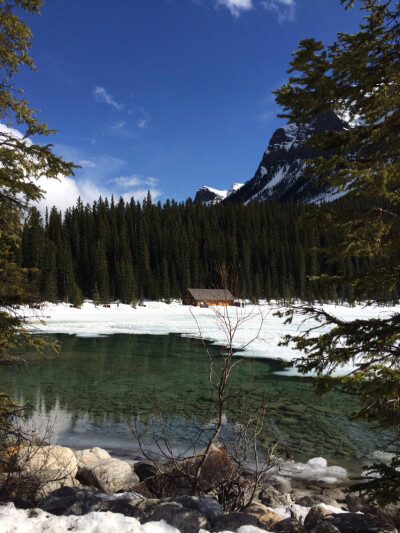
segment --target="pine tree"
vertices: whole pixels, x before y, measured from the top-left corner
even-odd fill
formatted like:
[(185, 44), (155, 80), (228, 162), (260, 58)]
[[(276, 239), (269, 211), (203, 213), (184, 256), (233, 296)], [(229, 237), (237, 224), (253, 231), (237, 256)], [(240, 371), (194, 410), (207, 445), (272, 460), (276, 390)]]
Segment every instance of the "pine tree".
[[(28, 137), (52, 134), (46, 124), (41, 124), (26, 99), (21, 96), (22, 92), (13, 85), (13, 77), (23, 67), (35, 69), (33, 61), (29, 54), (31, 43), (31, 31), (21, 17), (21, 13), (38, 14), (42, 4), (42, 0), (27, 0), (23, 2), (15, 0), (6, 0), (0, 4), (0, 67), (1, 71), (0, 92), (0, 118), (2, 122), (24, 130), (22, 135), (18, 135), (12, 130), (3, 129), (0, 133), (0, 284), (2, 288), (0, 296), (0, 364), (14, 359), (10, 354), (9, 349), (16, 341), (26, 342), (26, 331), (24, 321), (13, 311), (12, 303), (29, 299), (30, 287), (26, 283), (26, 273), (15, 261), (15, 252), (20, 246), (21, 217), (28, 203), (41, 197), (42, 192), (37, 182), (39, 177), (56, 178), (59, 174), (68, 175), (72, 172), (73, 165), (64, 161), (52, 153), (50, 145), (40, 145), (30, 141)], [(43, 345), (43, 339), (33, 336), (28, 339), (39, 347)]]
[[(338, 211), (329, 205), (313, 212), (308, 222), (314, 227), (319, 226), (336, 235), (336, 244), (323, 251), (333, 260), (343, 260), (348, 273), (336, 277), (319, 276), (317, 280), (344, 283), (358, 298), (368, 290), (375, 293), (392, 291), (399, 284), (400, 270), (400, 159), (398, 155), (400, 146), (400, 1), (363, 0), (362, 6), (365, 16), (358, 32), (354, 34), (339, 33), (336, 42), (327, 47), (313, 39), (303, 39), (291, 62), (289, 83), (276, 91), (277, 102), (284, 107), (284, 116), (294, 123), (303, 124), (322, 113), (333, 111), (349, 119), (349, 127), (342, 132), (328, 131), (312, 137), (309, 144), (311, 150), (317, 148), (322, 155), (308, 161), (309, 177), (347, 195), (347, 208)], [(296, 345), (306, 353), (297, 365), (302, 372), (316, 371), (319, 376), (317, 391), (322, 393), (335, 387), (359, 396), (359, 408), (353, 416), (380, 423), (384, 427), (392, 427), (398, 432), (400, 425), (400, 313), (394, 313), (384, 318), (346, 322), (318, 308), (306, 306), (298, 311), (316, 319), (323, 325), (332, 327), (329, 332), (316, 337), (295, 337)], [(397, 469), (400, 465), (400, 457), (394, 444), (392, 465), (377, 464), (370, 468), (365, 482), (358, 487), (365, 494), (383, 504), (400, 498), (400, 478)], [(353, 257), (372, 259), (377, 258), (364, 273), (356, 273)], [(350, 361), (356, 367), (352, 374), (332, 377), (331, 373)], [(353, 0), (341, 0), (347, 9), (353, 5)]]
[[(0, 135), (0, 366), (19, 364), (18, 347), (29, 344), (42, 351), (48, 344), (47, 340), (30, 332), (23, 313), (15, 309), (14, 304), (27, 302), (31, 299), (34, 288), (29, 281), (29, 272), (23, 267), (18, 259), (20, 255), (22, 219), (25, 210), (30, 202), (42, 198), (42, 193), (37, 180), (41, 177), (55, 178), (59, 175), (69, 175), (74, 167), (52, 153), (50, 145), (36, 144), (38, 136), (52, 133), (45, 124), (40, 123), (29, 103), (22, 95), (23, 91), (14, 86), (13, 78), (23, 66), (35, 70), (33, 61), (29, 54), (31, 43), (31, 32), (21, 16), (27, 14), (38, 14), (43, 1), (39, 0), (5, 0), (0, 3), (0, 119), (2, 123), (23, 131), (19, 135), (14, 129), (3, 128)], [(23, 411), (5, 394), (0, 392), (0, 471), (7, 467), (7, 447), (13, 444), (18, 444), (24, 439), (23, 431), (14, 424), (15, 420), (23, 415)], [(6, 496), (6, 483), (0, 490), (0, 496)], [(31, 259), (35, 264), (34, 250)]]

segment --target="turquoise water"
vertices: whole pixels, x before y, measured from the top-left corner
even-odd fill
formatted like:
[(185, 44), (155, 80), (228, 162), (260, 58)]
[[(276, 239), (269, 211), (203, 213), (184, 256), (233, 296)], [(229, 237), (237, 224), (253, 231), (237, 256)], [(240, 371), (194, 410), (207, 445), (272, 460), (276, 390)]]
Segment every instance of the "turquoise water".
[[(160, 412), (170, 439), (176, 448), (183, 449), (189, 448), (197, 434), (196, 428), (201, 421), (209, 425), (215, 415), (215, 404), (208, 380), (208, 362), (202, 342), (183, 338), (178, 335), (136, 335), (116, 334), (111, 336), (88, 338), (69, 335), (55, 335), (62, 345), (61, 354), (42, 357), (28, 353), (29, 366), (21, 371), (1, 369), (0, 390), (6, 391), (20, 401), (36, 407), (38, 418), (50, 417), (54, 426), (54, 440), (61, 444), (79, 447), (101, 446), (111, 450), (137, 450), (137, 445), (129, 428), (135, 411), (141, 430), (149, 428)], [(357, 469), (385, 439), (384, 435), (359, 422), (349, 422), (347, 415), (355, 405), (349, 398), (338, 393), (331, 393), (319, 398), (315, 396), (311, 384), (304, 378), (274, 374), (285, 369), (280, 362), (271, 360), (247, 359), (231, 375), (231, 391), (247, 387), (246, 406), (240, 401), (230, 401), (225, 410), (225, 430), (228, 431), (232, 420), (246, 420), (253, 405), (258, 405), (264, 390), (267, 401), (266, 429), (260, 437), (260, 444), (282, 438), (297, 461), (321, 455), (334, 463)], [(220, 347), (208, 346), (218, 361)]]

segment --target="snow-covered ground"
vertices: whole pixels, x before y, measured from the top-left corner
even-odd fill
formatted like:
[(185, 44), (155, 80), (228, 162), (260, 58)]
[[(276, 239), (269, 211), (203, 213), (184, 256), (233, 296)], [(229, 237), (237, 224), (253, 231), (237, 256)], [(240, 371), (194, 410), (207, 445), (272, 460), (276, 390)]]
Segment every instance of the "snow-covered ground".
[[(164, 520), (149, 522), (142, 524), (135, 518), (112, 512), (92, 512), (82, 516), (71, 515), (67, 516), (55, 516), (40, 509), (16, 509), (12, 503), (0, 504), (0, 533), (66, 533), (70, 531), (77, 533), (105, 533), (117, 531), (121, 533), (181, 533), (178, 529), (168, 524)], [(293, 514), (303, 520), (311, 508), (295, 504), (290, 505), (273, 510), (283, 518), (288, 518)], [(263, 529), (249, 525), (243, 525), (235, 533), (268, 533)], [(338, 508), (323, 504), (321, 505), (333, 513), (341, 513), (345, 512)], [(104, 496), (108, 499), (125, 496), (122, 494)], [(198, 533), (209, 533), (205, 530), (200, 529)], [(234, 533), (227, 530), (220, 533)]]
[[(183, 305), (177, 301), (170, 304), (152, 301), (136, 308), (127, 305), (113, 303), (110, 307), (96, 306), (86, 301), (80, 309), (71, 307), (67, 304), (45, 304), (39, 315), (33, 317), (32, 324), (43, 332), (75, 334), (79, 336), (89, 336), (108, 335), (116, 333), (139, 334), (161, 334), (176, 333), (191, 337), (200, 337), (199, 327), (203, 338), (223, 345), (227, 344), (227, 331), (221, 322), (228, 318), (233, 326), (239, 319), (239, 326), (235, 332), (233, 343), (233, 348), (240, 349), (244, 356), (278, 359), (289, 361), (301, 354), (290, 347), (283, 347), (278, 345), (285, 334), (298, 334), (314, 324), (310, 320), (304, 321), (304, 317), (297, 316), (291, 324), (284, 324), (284, 319), (274, 316), (279, 307), (263, 303), (259, 306), (248, 305), (244, 308), (219, 308), (220, 314), (213, 308), (199, 308)], [(351, 307), (325, 304), (324, 309), (346, 320), (384, 316), (394, 312), (400, 312), (400, 306), (392, 307), (357, 306)], [(33, 315), (34, 311), (25, 308), (25, 313)], [(46, 320), (44, 326), (40, 323), (39, 318)], [(313, 333), (315, 334), (325, 331), (321, 328)]]

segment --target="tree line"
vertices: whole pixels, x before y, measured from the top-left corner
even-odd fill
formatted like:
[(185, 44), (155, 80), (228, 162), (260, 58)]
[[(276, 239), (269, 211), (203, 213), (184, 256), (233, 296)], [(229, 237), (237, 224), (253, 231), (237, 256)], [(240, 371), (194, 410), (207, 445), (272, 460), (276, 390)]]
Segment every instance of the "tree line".
[[(64, 216), (55, 206), (42, 218), (37, 209), (33, 207), (24, 222), (19, 259), (22, 267), (30, 272), (31, 285), (36, 299), (53, 302), (64, 301), (79, 305), (85, 297), (101, 303), (118, 300), (124, 303), (134, 303), (142, 299), (165, 299), (179, 298), (188, 287), (217, 287), (220, 280), (216, 265), (227, 264), (238, 276), (239, 284), (237, 297), (286, 301), (297, 299), (304, 301), (351, 301), (355, 296), (350, 283), (325, 284), (313, 281), (313, 277), (322, 275), (352, 277), (369, 271), (376, 258), (347, 257), (329, 261), (317, 250), (334, 245), (335, 236), (317, 226), (304, 229), (300, 221), (319, 206), (272, 202), (253, 202), (247, 205), (232, 203), (207, 206), (190, 200), (180, 203), (168, 199), (164, 204), (152, 202), (150, 192), (142, 202), (102, 199), (86, 205), (79, 199), (74, 207), (67, 209)], [(387, 299), (397, 300), (400, 291), (396, 288), (383, 296)], [(376, 291), (366, 291), (364, 298), (377, 298)], [(342, 210), (344, 199), (333, 204), (338, 211)]]

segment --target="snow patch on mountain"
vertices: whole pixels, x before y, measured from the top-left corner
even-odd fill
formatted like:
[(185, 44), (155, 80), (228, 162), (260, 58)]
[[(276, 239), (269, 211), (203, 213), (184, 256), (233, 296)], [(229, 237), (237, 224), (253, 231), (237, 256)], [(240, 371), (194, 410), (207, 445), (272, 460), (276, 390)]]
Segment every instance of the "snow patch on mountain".
[(202, 203), (206, 205), (210, 205), (218, 203), (224, 200), (237, 191), (243, 186), (243, 183), (233, 183), (229, 189), (224, 190), (220, 190), (207, 186), (203, 186), (198, 190), (194, 199), (195, 203)]

